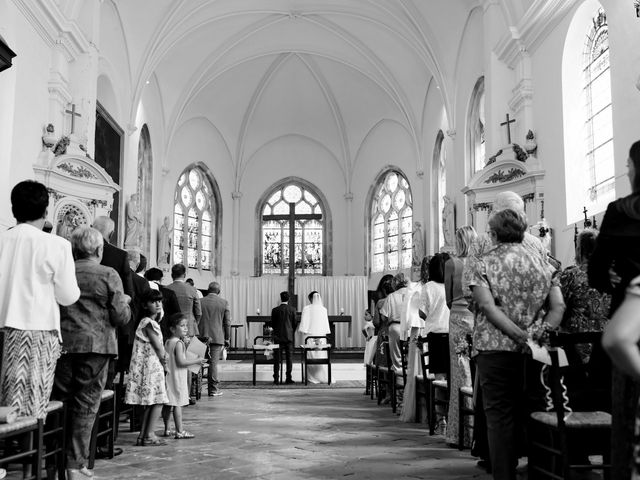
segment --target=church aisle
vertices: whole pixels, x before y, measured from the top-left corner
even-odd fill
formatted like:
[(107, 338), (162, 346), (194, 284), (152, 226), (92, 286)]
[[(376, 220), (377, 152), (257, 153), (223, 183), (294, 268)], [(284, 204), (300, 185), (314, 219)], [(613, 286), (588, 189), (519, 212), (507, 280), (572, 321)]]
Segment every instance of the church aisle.
[[(401, 423), (389, 408), (380, 406), (363, 395), (361, 388), (307, 389), (278, 390), (227, 389), (223, 396), (214, 398), (205, 397), (194, 407), (184, 408), (185, 427), (197, 436), (191, 440), (169, 440), (169, 445), (160, 447), (134, 447), (137, 433), (121, 432), (118, 443), (125, 452), (112, 460), (97, 461), (94, 471), (97, 479), (214, 479), (332, 479), (344, 477), (351, 479), (490, 479), (476, 465), (468, 451), (460, 452), (445, 446), (443, 437), (429, 437), (423, 425)], [(121, 423), (121, 428), (127, 431), (127, 424)], [(157, 424), (160, 433), (161, 420)]]

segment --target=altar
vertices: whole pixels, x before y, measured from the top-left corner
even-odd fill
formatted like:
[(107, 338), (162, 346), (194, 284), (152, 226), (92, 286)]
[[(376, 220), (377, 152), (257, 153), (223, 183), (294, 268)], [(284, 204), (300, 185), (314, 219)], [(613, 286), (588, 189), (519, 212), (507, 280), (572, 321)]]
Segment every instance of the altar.
[[(346, 345), (338, 345), (336, 337), (336, 323), (346, 324), (350, 334), (352, 329), (351, 326), (352, 316), (343, 314), (341, 315), (328, 315), (331, 332), (328, 337), (328, 341), (334, 348), (338, 349), (342, 346), (343, 349)], [(251, 324), (263, 324), (263, 335), (267, 334), (264, 330), (267, 322), (270, 322), (271, 318), (270, 316), (258, 315), (247, 316), (246, 319), (249, 331)], [(305, 341), (297, 331), (297, 328), (301, 319), (301, 313), (297, 311), (296, 318), (296, 336), (295, 345), (297, 346), (303, 343)]]

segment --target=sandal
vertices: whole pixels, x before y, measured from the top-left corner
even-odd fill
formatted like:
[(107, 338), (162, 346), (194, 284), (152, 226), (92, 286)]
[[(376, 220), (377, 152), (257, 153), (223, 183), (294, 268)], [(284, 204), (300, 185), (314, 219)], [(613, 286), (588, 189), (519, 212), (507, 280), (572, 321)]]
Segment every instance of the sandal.
[(164, 437), (171, 437), (175, 436), (177, 432), (174, 430), (169, 429), (165, 429), (163, 434), (161, 435)]
[(175, 439), (190, 439), (195, 437), (193, 434), (185, 430), (184, 430), (180, 432), (176, 432), (175, 437)]
[(167, 442), (160, 439), (156, 437), (157, 438), (143, 438), (142, 441), (141, 445), (144, 446), (163, 446), (167, 445)]

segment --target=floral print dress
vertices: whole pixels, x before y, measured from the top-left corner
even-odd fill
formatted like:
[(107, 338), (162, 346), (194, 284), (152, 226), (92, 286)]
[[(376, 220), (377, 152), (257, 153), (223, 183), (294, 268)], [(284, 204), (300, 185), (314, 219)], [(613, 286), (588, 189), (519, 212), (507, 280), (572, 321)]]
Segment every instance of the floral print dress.
[(154, 405), (168, 403), (168, 398), (165, 383), (165, 374), (161, 363), (145, 331), (145, 327), (149, 324), (160, 338), (162, 343), (162, 334), (159, 324), (150, 318), (144, 317), (136, 330), (129, 372), (129, 377), (125, 397), (125, 403), (133, 405)]

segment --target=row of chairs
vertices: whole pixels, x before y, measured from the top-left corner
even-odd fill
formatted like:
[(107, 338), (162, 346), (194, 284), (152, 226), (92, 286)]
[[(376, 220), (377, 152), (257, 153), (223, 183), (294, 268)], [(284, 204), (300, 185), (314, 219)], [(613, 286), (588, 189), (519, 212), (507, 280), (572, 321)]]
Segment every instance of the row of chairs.
[[(0, 466), (5, 467), (11, 464), (23, 464), (23, 478), (38, 480), (42, 479), (43, 468), (47, 473), (45, 478), (55, 478), (56, 473), (59, 480), (65, 480), (66, 474), (67, 405), (59, 401), (50, 401), (47, 408), (47, 416), (45, 421), (31, 417), (24, 417), (12, 423), (0, 424)], [(104, 390), (92, 434), (89, 463), (88, 467), (93, 468), (99, 439), (106, 444), (108, 458), (112, 458), (114, 453), (114, 444), (117, 433), (117, 411), (116, 396), (113, 390)]]
[[(586, 397), (602, 399), (610, 395), (609, 386), (596, 381), (589, 365), (575, 359), (567, 366), (560, 367), (558, 347), (570, 352), (575, 350), (575, 345), (589, 346), (593, 352), (600, 346), (601, 332), (566, 333), (550, 332), (550, 346), (549, 351), (551, 362), (546, 376), (548, 392), (547, 411), (533, 412), (528, 419), (528, 479), (569, 479), (574, 471), (602, 470), (605, 480), (610, 478), (610, 451), (611, 417), (609, 413), (592, 408), (588, 411), (572, 411), (571, 406), (577, 404)], [(430, 435), (434, 434), (437, 405), (448, 410), (450, 364), (448, 334), (432, 333), (418, 339), (422, 373), (416, 375), (416, 406), (425, 401)], [(391, 365), (388, 339), (382, 339), (379, 343), (375, 363), (367, 366), (366, 392), (373, 399), (375, 393), (379, 404), (388, 392), (391, 397), (391, 408), (395, 413), (397, 408), (396, 396), (406, 383), (407, 343), (401, 341), (402, 363), (402, 372), (395, 372)], [(474, 395), (473, 387), (464, 386), (452, 394), (458, 395), (458, 449), (464, 449), (464, 417), (474, 416), (474, 409), (467, 406)], [(602, 456), (602, 463), (591, 464), (588, 460), (588, 456)], [(473, 361), (471, 371), (474, 378), (475, 369)], [(569, 389), (563, 379), (568, 379)]]
[[(332, 350), (332, 346), (328, 341), (327, 336), (307, 336), (304, 340), (304, 344), (299, 348), (301, 361), (302, 381), (308, 386), (308, 366), (313, 365), (327, 365), (328, 375), (328, 384), (331, 384), (332, 378), (331, 360)], [(283, 356), (279, 354), (279, 347), (272, 336), (255, 336), (252, 351), (253, 355), (252, 378), (252, 382), (254, 386), (256, 385), (257, 365), (279, 365), (279, 378), (283, 379)], [(326, 357), (317, 357), (309, 354), (313, 352), (326, 352)], [(271, 350), (272, 355), (265, 355), (266, 349)], [(320, 342), (324, 339), (324, 343)], [(309, 344), (311, 340), (313, 344)]]

